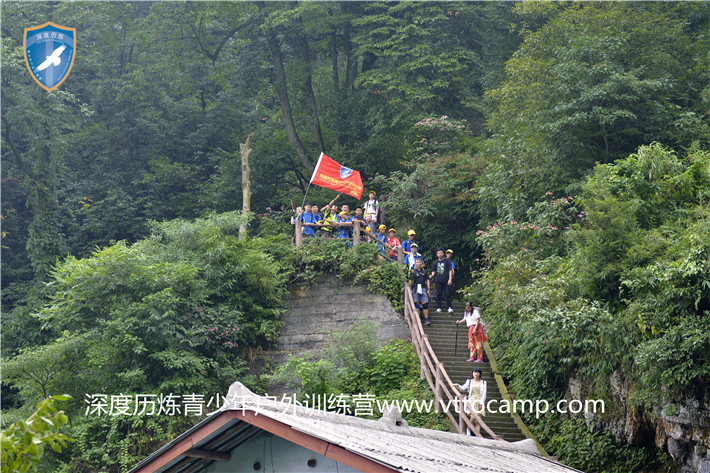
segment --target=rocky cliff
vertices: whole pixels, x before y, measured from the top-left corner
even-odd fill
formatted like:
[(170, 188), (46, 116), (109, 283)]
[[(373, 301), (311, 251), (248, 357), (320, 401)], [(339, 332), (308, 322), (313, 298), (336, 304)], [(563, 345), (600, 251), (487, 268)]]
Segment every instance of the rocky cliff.
[(290, 309), (281, 317), (285, 324), (281, 331), (278, 344), (271, 354), (275, 362), (282, 362), (291, 354), (300, 354), (323, 349), (329, 340), (329, 334), (338, 330), (345, 330), (354, 324), (368, 318), (380, 324), (379, 338), (383, 340), (396, 339), (406, 339), (410, 337), (408, 328), (401, 315), (397, 314), (385, 296), (372, 294), (364, 285), (344, 281), (333, 275), (325, 274), (320, 276), (312, 284), (302, 283), (294, 284), (290, 295), (285, 298)]

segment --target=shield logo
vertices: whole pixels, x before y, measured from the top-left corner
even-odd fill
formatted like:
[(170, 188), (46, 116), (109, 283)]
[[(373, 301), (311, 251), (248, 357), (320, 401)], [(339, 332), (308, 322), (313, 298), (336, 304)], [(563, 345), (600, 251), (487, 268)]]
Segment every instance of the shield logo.
[(345, 179), (349, 177), (352, 173), (352, 169), (348, 168), (344, 166), (341, 166), (340, 169), (340, 175), (341, 179)]
[(39, 85), (47, 91), (51, 91), (58, 87), (67, 77), (73, 65), (76, 42), (76, 29), (64, 27), (51, 22), (47, 22), (38, 26), (25, 29), (23, 38), (24, 52), (27, 66), (32, 76)]

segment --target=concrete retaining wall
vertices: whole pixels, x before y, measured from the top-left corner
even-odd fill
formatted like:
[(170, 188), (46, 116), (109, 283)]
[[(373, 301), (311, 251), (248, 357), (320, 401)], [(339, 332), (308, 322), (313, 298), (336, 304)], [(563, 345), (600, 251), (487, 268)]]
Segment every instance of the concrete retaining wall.
[(393, 339), (408, 339), (410, 336), (408, 328), (402, 317), (396, 313), (385, 296), (372, 294), (365, 285), (359, 284), (353, 285), (330, 274), (321, 275), (312, 285), (297, 284), (286, 299), (290, 309), (281, 317), (285, 324), (281, 331), (279, 342), (273, 355), (274, 361), (281, 362), (291, 354), (301, 354), (324, 349), (329, 339), (329, 334), (335, 331), (347, 329), (356, 323), (368, 318), (380, 324), (379, 338), (383, 341)]

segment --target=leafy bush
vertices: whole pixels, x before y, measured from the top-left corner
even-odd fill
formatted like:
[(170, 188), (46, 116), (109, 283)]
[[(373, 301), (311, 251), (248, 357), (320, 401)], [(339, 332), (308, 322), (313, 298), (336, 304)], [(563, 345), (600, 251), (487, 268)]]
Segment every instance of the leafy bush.
[[(192, 221), (178, 220), (154, 224), (151, 236), (132, 245), (121, 242), (95, 251), (88, 259), (69, 257), (58, 264), (52, 273), (50, 302), (36, 316), (62, 335), (48, 343), (21, 350), (16, 355), (3, 360), (5, 385), (15, 386), (26, 404), (41, 396), (65, 391), (76, 399), (69, 407), (71, 412), (83, 412), (85, 393), (183, 394), (224, 392), (235, 379), (250, 380), (246, 375), (248, 354), (255, 347), (266, 347), (278, 337), (279, 317), (284, 310), (282, 299), (289, 273), (286, 265), (261, 248), (266, 242), (238, 241), (239, 213), (226, 213)], [(90, 424), (95, 439), (87, 451), (72, 460), (97, 467), (124, 468), (146, 454), (148, 430), (136, 429), (135, 420), (115, 420), (111, 425), (80, 416), (71, 430), (78, 431)], [(187, 426), (159, 420), (161, 427), (150, 436), (163, 442)], [(284, 248), (275, 244), (270, 250), (278, 252)], [(108, 455), (113, 459), (110, 463), (102, 455)]]
[[(578, 379), (586, 394), (608, 399), (613, 407), (612, 374), (621, 374), (630, 387), (627, 408), (642, 407), (650, 418), (660, 413), (670, 399), (710, 385), (710, 304), (710, 215), (707, 210), (710, 154), (693, 149), (685, 159), (655, 143), (619, 161), (596, 167), (582, 186), (578, 198), (552, 202), (549, 195), (530, 208), (527, 223), (503, 222), (480, 232), (478, 240), (487, 252), (486, 266), (467, 290), (469, 298), (485, 302), (484, 320), (501, 368), (516, 395), (526, 398), (544, 398), (554, 401), (566, 395), (570, 378)], [(585, 425), (564, 424), (553, 429), (563, 428), (556, 441), (549, 433), (550, 449), (559, 449), (574, 465), (592, 471), (633, 471), (654, 460), (638, 450), (625, 450), (605, 436), (587, 433)], [(584, 446), (576, 452), (564, 450), (570, 438), (580, 438)], [(539, 251), (528, 251), (535, 243)], [(533, 425), (541, 421), (529, 418)]]
[(64, 411), (59, 411), (55, 406), (55, 401), (65, 402), (71, 397), (64, 395), (56, 395), (46, 399), (39, 404), (36, 411), (27, 419), (18, 421), (12, 424), (0, 433), (1, 459), (0, 472), (5, 473), (36, 471), (44, 453), (45, 446), (51, 447), (53, 451), (60, 452), (71, 439), (58, 430), (69, 421)]
[(568, 465), (589, 473), (626, 473), (636, 471), (673, 471), (672, 459), (655, 448), (624, 445), (607, 432), (590, 432), (583, 420), (558, 420), (544, 421), (542, 427), (537, 430), (538, 435), (545, 440), (547, 448), (563, 462)]
[[(378, 324), (371, 321), (364, 321), (353, 326), (351, 330), (334, 332), (327, 348), (322, 353), (312, 356), (294, 356), (277, 368), (273, 375), (264, 375), (265, 379), (270, 382), (283, 383), (287, 389), (293, 390), (302, 401), (313, 395), (335, 395), (372, 394), (379, 402), (390, 401), (430, 400), (433, 395), (426, 382), (419, 379), (419, 361), (410, 342), (395, 339), (381, 346), (377, 339)], [(417, 412), (403, 413), (403, 417), (412, 425), (443, 430), (448, 430), (448, 421), (444, 415), (438, 415), (433, 412)], [(372, 417), (378, 418), (381, 414), (374, 409)]]
[(293, 276), (306, 281), (314, 281), (317, 275), (326, 272), (336, 273), (340, 278), (366, 283), (369, 290), (375, 294), (385, 295), (395, 308), (400, 311), (403, 307), (403, 286), (405, 282), (404, 265), (387, 260), (382, 257), (377, 245), (373, 244), (361, 244), (354, 248), (347, 247), (343, 242), (336, 239), (320, 239), (316, 238), (296, 248), (293, 253), (293, 266), (297, 269)]
[(412, 348), (410, 343), (402, 340), (395, 340), (381, 348), (374, 353), (374, 359), (370, 366), (366, 369), (366, 373), (368, 385), (374, 388), (374, 393), (379, 394), (399, 389), (402, 384), (402, 380), (412, 376), (419, 366), (419, 360)]

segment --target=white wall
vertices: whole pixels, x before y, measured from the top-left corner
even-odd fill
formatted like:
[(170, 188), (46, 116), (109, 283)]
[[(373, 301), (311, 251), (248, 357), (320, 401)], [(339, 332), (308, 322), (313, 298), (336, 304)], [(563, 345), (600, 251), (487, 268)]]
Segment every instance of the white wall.
[[(263, 431), (231, 451), (232, 458), (229, 462), (218, 461), (205, 470), (206, 473), (254, 473), (258, 472), (271, 473), (289, 472), (294, 473), (329, 472), (349, 473), (358, 471), (348, 466), (325, 457), (286, 440)], [(311, 459), (315, 460), (315, 467), (309, 467), (307, 463)], [(259, 463), (260, 469), (254, 469), (255, 463)]]

